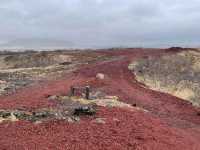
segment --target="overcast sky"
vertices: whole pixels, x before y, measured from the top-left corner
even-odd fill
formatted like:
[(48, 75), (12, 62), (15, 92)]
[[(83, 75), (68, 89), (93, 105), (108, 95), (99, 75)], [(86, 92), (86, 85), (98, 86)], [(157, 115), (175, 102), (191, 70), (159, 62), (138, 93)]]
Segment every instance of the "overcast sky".
[(67, 48), (77, 47), (80, 48), (95, 47), (93, 48), (110, 47), (155, 47), (178, 46), (185, 46), (200, 47), (200, 1), (198, 0), (0, 0), (0, 48)]

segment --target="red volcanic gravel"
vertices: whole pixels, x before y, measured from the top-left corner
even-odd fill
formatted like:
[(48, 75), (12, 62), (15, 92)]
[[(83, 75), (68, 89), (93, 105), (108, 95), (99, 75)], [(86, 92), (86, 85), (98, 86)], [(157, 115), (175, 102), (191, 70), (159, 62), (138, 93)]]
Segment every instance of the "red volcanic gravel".
[[(128, 64), (133, 60), (141, 57), (167, 55), (172, 53), (172, 51), (147, 49), (127, 49), (129, 50), (105, 51), (98, 52), (119, 58), (112, 61), (105, 61), (83, 66), (78, 70), (73, 73), (68, 74), (58, 81), (53, 81), (30, 87), (17, 92), (18, 93), (5, 97), (1, 96), (0, 109), (9, 109), (7, 108), (17, 109), (22, 108), (27, 109), (31, 109), (51, 107), (56, 107), (56, 103), (48, 100), (46, 96), (57, 94), (66, 94), (71, 85), (86, 85), (90, 84), (93, 88), (100, 88), (105, 91), (108, 95), (114, 95), (119, 96), (121, 100), (127, 103), (136, 105), (147, 110), (147, 112), (138, 111), (138, 110), (133, 111), (116, 108), (99, 108), (97, 115), (90, 118), (82, 118), (80, 122), (72, 123), (61, 121), (51, 121), (40, 124), (35, 124), (23, 121), (13, 123), (9, 122), (0, 123), (0, 150), (23, 150), (27, 149), (34, 150), (51, 150), (84, 149), (94, 150), (98, 149), (102, 150), (106, 149), (113, 150), (133, 149), (140, 150), (198, 150), (200, 149), (200, 118), (197, 114), (199, 110), (187, 102), (172, 96), (154, 91), (145, 88), (134, 79), (134, 75), (128, 70)], [(102, 81), (95, 79), (96, 73), (105, 73), (106, 79)], [(92, 121), (97, 117), (104, 118), (106, 124), (99, 124)]]
[(104, 149), (114, 150), (135, 149), (139, 150), (150, 149), (156, 150), (187, 149), (199, 149), (200, 147), (196, 138), (191, 136), (191, 135), (183, 130), (172, 128), (164, 124), (158, 119), (154, 119), (147, 114), (144, 114), (140, 112), (131, 111), (119, 109), (109, 109), (101, 108), (98, 113), (97, 117), (105, 118), (105, 124), (98, 124), (91, 120), (91, 118), (86, 118), (81, 121), (77, 123), (69, 123), (58, 121), (53, 121), (36, 125), (28, 122), (6, 123), (1, 124), (0, 129), (1, 136), (0, 141), (1, 149), (18, 149), (20, 150), (27, 149), (52, 150), (57, 149), (61, 150), (74, 149), (82, 150), (89, 149), (87, 150)]

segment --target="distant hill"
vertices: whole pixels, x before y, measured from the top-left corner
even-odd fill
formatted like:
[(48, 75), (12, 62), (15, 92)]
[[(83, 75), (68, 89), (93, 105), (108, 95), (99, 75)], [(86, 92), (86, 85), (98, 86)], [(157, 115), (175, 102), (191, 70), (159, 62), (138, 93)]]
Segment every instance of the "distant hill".
[(69, 48), (74, 47), (75, 44), (71, 42), (66, 40), (62, 40), (41, 38), (20, 38), (22, 39), (17, 39), (9, 41), (5, 43), (0, 43), (0, 48), (3, 49), (28, 49), (32, 48), (35, 49), (42, 48), (40, 49), (51, 48)]

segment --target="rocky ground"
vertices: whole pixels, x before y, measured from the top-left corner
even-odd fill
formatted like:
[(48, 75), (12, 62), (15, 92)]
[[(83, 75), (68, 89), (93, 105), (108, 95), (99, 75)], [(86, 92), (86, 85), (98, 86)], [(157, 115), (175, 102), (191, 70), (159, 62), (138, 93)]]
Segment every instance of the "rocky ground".
[(77, 66), (90, 63), (99, 60), (108, 59), (100, 54), (98, 57), (93, 57), (94, 55), (96, 56), (95, 52), (91, 52), (87, 54), (87, 51), (83, 52), (76, 50), (78, 51), (56, 51), (50, 52), (46, 51), (40, 52), (33, 51), (16, 53), (17, 52), (4, 52), (0, 54), (0, 95), (5, 94), (7, 94), (11, 92), (15, 92), (18, 89), (26, 86), (31, 84), (39, 82), (40, 83), (46, 80), (51, 78), (51, 80), (54, 79), (58, 78), (62, 76), (63, 72), (69, 72), (74, 70)]
[[(171, 149), (178, 150), (196, 150), (200, 149), (199, 139), (200, 137), (200, 108), (194, 106), (190, 103), (172, 95), (153, 90), (138, 81), (128, 66), (139, 59), (153, 57), (169, 57), (183, 50), (169, 49), (115, 49), (111, 50), (102, 50), (90, 52), (82, 52), (83, 61), (71, 71), (65, 68), (59, 77), (53, 78), (49, 75), (45, 76), (43, 82), (32, 84), (18, 90), (12, 94), (0, 96), (0, 116), (1, 120), (0, 125), (0, 149), (13, 150), (34, 149), (57, 149), (61, 150), (82, 149), (112, 149), (121, 150), (125, 149), (148, 150), (167, 150)], [(86, 99), (84, 91), (80, 90), (75, 95), (71, 95), (71, 89), (72, 85), (81, 88), (88, 86), (91, 88), (90, 98)], [(74, 55), (77, 58), (81, 57), (79, 52)], [(2, 78), (2, 82), (6, 81)]]

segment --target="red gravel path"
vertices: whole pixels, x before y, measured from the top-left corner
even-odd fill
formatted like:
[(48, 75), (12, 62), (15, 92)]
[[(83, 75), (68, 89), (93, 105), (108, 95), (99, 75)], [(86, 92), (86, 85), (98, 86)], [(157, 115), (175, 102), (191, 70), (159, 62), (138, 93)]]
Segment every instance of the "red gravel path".
[[(11, 123), (7, 122), (0, 124), (0, 149), (5, 150), (42, 149), (58, 150), (75, 149), (136, 149), (144, 150), (148, 149), (153, 150), (169, 149), (180, 150), (184, 149), (192, 150), (196, 150), (200, 149), (200, 144), (198, 140), (200, 139), (200, 118), (197, 114), (198, 110), (186, 102), (175, 97), (143, 88), (140, 83), (135, 81), (132, 73), (127, 68), (128, 64), (134, 59), (150, 55), (164, 55), (168, 54), (165, 50), (139, 49), (127, 49), (129, 50), (109, 51), (100, 52), (120, 58), (112, 61), (100, 62), (86, 66), (81, 67), (78, 71), (67, 75), (58, 81), (54, 81), (31, 87), (20, 91), (13, 95), (5, 97), (1, 97), (0, 104), (0, 108), (20, 108), (31, 109), (55, 106), (55, 103), (47, 100), (46, 96), (54, 94), (65, 94), (71, 85), (76, 84), (90, 84), (94, 87), (101, 87), (110, 95), (117, 95), (124, 101), (131, 104), (135, 103), (140, 107), (144, 108), (150, 112), (146, 113), (137, 111), (132, 111), (114, 108), (112, 109), (100, 108), (96, 117), (106, 118), (106, 124), (98, 124), (91, 121), (94, 118), (84, 118), (78, 123), (71, 124), (66, 122), (56, 121), (48, 122), (36, 125), (28, 122), (23, 122)], [(95, 77), (97, 73), (104, 73), (106, 77), (105, 81), (97, 81)]]

